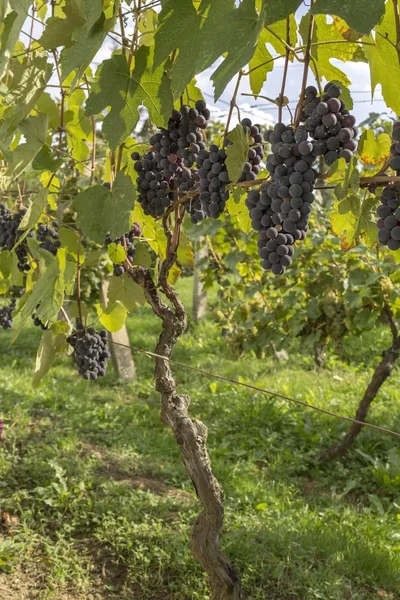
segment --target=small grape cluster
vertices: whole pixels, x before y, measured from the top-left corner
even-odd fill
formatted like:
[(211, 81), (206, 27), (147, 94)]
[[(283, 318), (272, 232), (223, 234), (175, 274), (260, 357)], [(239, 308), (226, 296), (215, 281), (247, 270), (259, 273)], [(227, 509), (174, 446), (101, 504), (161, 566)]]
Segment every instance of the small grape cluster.
[(80, 374), (84, 380), (95, 380), (99, 377), (104, 376), (106, 372), (107, 361), (110, 356), (110, 352), (107, 348), (107, 330), (101, 330), (97, 333), (94, 328), (89, 327), (87, 330), (80, 328), (76, 330), (67, 338), (67, 342), (70, 344), (74, 351), (74, 358)]
[[(137, 232), (139, 228), (139, 236), (140, 234), (140, 227), (135, 223), (130, 232), (125, 234), (119, 238), (112, 240), (109, 233), (106, 235), (105, 245), (108, 246), (112, 243), (124, 246), (126, 253), (126, 258), (130, 264), (133, 264), (136, 251), (135, 247), (134, 242), (135, 237), (137, 237)], [(120, 276), (124, 274), (126, 270), (124, 264), (113, 264), (113, 274), (116, 276)]]
[(205, 149), (200, 150), (197, 159), (198, 173), (200, 189), (199, 197), (200, 205), (199, 210), (192, 215), (192, 222), (196, 223), (207, 217), (218, 218), (224, 209), (230, 193), (225, 189), (229, 182), (229, 177), (225, 161), (227, 156), (224, 149), (212, 144), (209, 151)]
[[(253, 125), (251, 120), (248, 117), (241, 120), (244, 131), (248, 136), (248, 142), (251, 147), (248, 152), (248, 160), (244, 166), (242, 175), (238, 181), (248, 181), (255, 180), (260, 171), (260, 166), (262, 159), (264, 156), (263, 141), (263, 137), (261, 133), (261, 125), (257, 124)], [(229, 140), (226, 144), (229, 145)]]
[(13, 298), (8, 306), (3, 306), (0, 310), (0, 327), (4, 329), (4, 330), (12, 328), (13, 323), (13, 319), (12, 314), (15, 308), (16, 304), (16, 300)]
[[(23, 233), (23, 232), (18, 229), (23, 218), (26, 213), (26, 209), (21, 209), (15, 213), (11, 213), (8, 208), (1, 204), (0, 207), (0, 249), (11, 251)], [(30, 270), (30, 268), (28, 257), (28, 247), (25, 239), (15, 250), (16, 255), (18, 259), (18, 269), (22, 272), (26, 272)], [(27, 237), (33, 237), (33, 232), (29, 232)]]
[(138, 152), (132, 153), (132, 159), (135, 160), (134, 168), (138, 175), (136, 182), (138, 190), (138, 200), (142, 207), (145, 214), (154, 217), (162, 216), (168, 206), (169, 207), (174, 198), (174, 194), (169, 188), (169, 183), (164, 178), (163, 172), (159, 170), (154, 151), (150, 150), (141, 158)]
[[(356, 138), (359, 132), (355, 124), (355, 117), (349, 113), (340, 97), (342, 93), (342, 88), (332, 82), (328, 82), (324, 89), (324, 96), (318, 96), (318, 90), (313, 86), (308, 86), (305, 91), (306, 102), (304, 106), (301, 119), (304, 123), (304, 133), (298, 133), (299, 143), (303, 144), (304, 149), (307, 143), (310, 150), (315, 156), (324, 155), (325, 162), (329, 167), (339, 158), (343, 158), (349, 163), (357, 147)], [(308, 135), (313, 139), (308, 142)]]
[(48, 325), (41, 321), (41, 319), (37, 317), (35, 313), (33, 314), (32, 315), (33, 323), (35, 327), (39, 327), (44, 331), (48, 329)]
[(381, 204), (377, 207), (377, 212), (379, 219), (377, 222), (378, 232), (378, 239), (381, 245), (386, 245), (389, 249), (394, 251), (400, 249), (400, 186), (388, 186), (383, 189), (381, 196)]
[(57, 231), (59, 224), (57, 221), (53, 221), (51, 227), (43, 223), (39, 224), (36, 230), (36, 239), (40, 242), (39, 247), (44, 249), (50, 252), (54, 255), (56, 255), (58, 250), (61, 246), (61, 243), (59, 239), (59, 235)]

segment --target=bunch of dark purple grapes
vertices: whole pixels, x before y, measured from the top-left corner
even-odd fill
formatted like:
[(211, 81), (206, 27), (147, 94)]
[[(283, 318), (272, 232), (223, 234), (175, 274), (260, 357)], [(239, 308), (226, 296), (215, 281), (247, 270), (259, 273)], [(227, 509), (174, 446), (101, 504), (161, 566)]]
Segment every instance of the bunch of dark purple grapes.
[[(18, 229), (23, 218), (26, 213), (26, 209), (21, 209), (17, 212), (13, 213), (6, 207), (0, 204), (0, 250), (6, 250), (11, 251), (23, 233), (24, 232)], [(25, 238), (17, 247), (15, 250), (16, 255), (18, 259), (18, 269), (22, 272), (26, 272), (31, 269), (28, 258), (28, 248), (26, 240)], [(33, 232), (29, 232), (27, 237), (33, 237)]]
[(139, 153), (136, 152), (132, 153), (132, 159), (135, 160), (134, 168), (138, 174), (136, 181), (138, 192), (138, 200), (142, 207), (145, 214), (155, 217), (162, 216), (173, 200), (174, 196), (173, 192), (169, 188), (169, 183), (164, 178), (163, 172), (159, 170), (154, 151), (150, 150), (141, 158)]
[(53, 221), (51, 227), (43, 223), (39, 224), (36, 230), (36, 238), (39, 242), (39, 248), (42, 248), (50, 252), (54, 255), (56, 255), (58, 250), (61, 246), (61, 242), (59, 240), (59, 235), (57, 231), (59, 224), (57, 221)]
[(74, 351), (73, 355), (80, 374), (84, 380), (95, 380), (99, 377), (104, 376), (106, 372), (107, 361), (110, 356), (110, 353), (107, 347), (107, 330), (101, 330), (96, 333), (95, 329), (89, 327), (87, 330), (80, 328), (75, 331), (67, 338), (67, 342), (71, 345)]
[[(196, 223), (207, 217), (218, 218), (223, 211), (226, 203), (229, 197), (229, 192), (226, 188), (230, 182), (225, 160), (227, 155), (225, 149), (212, 144), (209, 151), (204, 149), (200, 151), (197, 159), (198, 173), (200, 180), (200, 191), (199, 198), (201, 207), (192, 216), (192, 221)], [(240, 121), (244, 131), (248, 136), (249, 145), (251, 146), (248, 152), (248, 160), (245, 164), (239, 181), (251, 181), (256, 179), (260, 169), (260, 164), (264, 154), (262, 143), (261, 126), (257, 124), (253, 125), (250, 119), (246, 118)], [(232, 143), (226, 138), (223, 145), (226, 147)]]
[(265, 140), (270, 142), (272, 152), (267, 158), (267, 168), (271, 175), (271, 182), (264, 183), (259, 190), (250, 190), (245, 201), (251, 215), (253, 229), (259, 232), (258, 246), (263, 268), (270, 270), (276, 275), (283, 274), (292, 261), (294, 242), (305, 239), (312, 203), (314, 202), (313, 185), (317, 173), (311, 168), (316, 156), (308, 151), (308, 147), (302, 152), (302, 142), (297, 142), (298, 134), (291, 126), (287, 126), (282, 123), (277, 123), (273, 130), (266, 131), (264, 135)]
[(389, 249), (394, 251), (400, 249), (400, 186), (392, 185), (388, 185), (383, 190), (381, 196), (381, 203), (376, 210), (379, 218), (377, 222), (378, 232), (378, 239), (381, 245), (386, 245)]
[(15, 298), (12, 298), (10, 303), (8, 306), (4, 305), (4, 306), (0, 308), (0, 327), (5, 330), (11, 328), (13, 324), (13, 316), (12, 314), (16, 306), (16, 302)]
[(302, 153), (308, 147), (314, 156), (323, 155), (326, 163), (329, 167), (339, 158), (343, 158), (349, 163), (357, 147), (356, 138), (359, 132), (355, 124), (355, 117), (346, 110), (344, 102), (340, 98), (342, 89), (333, 82), (329, 82), (324, 89), (325, 94), (320, 98), (317, 89), (313, 86), (307, 87), (305, 91), (306, 102), (303, 108), (301, 119), (304, 123), (304, 132), (296, 131), (298, 144), (303, 144), (303, 148), (298, 147)]
[[(140, 235), (141, 231), (139, 226), (136, 222), (130, 231), (119, 238), (112, 240), (109, 233), (106, 237), (105, 244), (107, 247), (112, 243), (123, 246), (126, 252), (126, 258), (130, 264), (133, 264), (136, 251), (134, 243), (136, 237)], [(113, 264), (113, 274), (116, 276), (120, 276), (124, 274), (126, 270), (124, 264)]]
[[(207, 126), (210, 113), (204, 100), (198, 100), (193, 108), (183, 104), (179, 110), (173, 109), (167, 128), (162, 128), (149, 139), (153, 149), (141, 159), (137, 152), (132, 153), (132, 159), (136, 161), (134, 167), (138, 174), (137, 183), (139, 191), (139, 200), (145, 213), (155, 217), (161, 216), (174, 200), (175, 192), (185, 193), (193, 191), (198, 180), (197, 173), (193, 168), (200, 152), (206, 148), (202, 133)], [(191, 209), (191, 203), (187, 204), (192, 215), (196, 212), (196, 206)]]
[(400, 170), (400, 122), (395, 122), (393, 126), (392, 135), (391, 134), (392, 139), (391, 152), (390, 166), (399, 176)]

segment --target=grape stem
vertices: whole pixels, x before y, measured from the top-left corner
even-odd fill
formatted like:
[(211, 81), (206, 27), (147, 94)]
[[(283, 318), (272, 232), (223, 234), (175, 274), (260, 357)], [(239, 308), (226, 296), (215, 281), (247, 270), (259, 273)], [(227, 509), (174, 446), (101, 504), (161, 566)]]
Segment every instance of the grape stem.
[(227, 121), (225, 129), (225, 137), (227, 137), (229, 130), (232, 115), (234, 107), (236, 106), (237, 107), (236, 101), (241, 79), (244, 73), (242, 69), (239, 72), (236, 84), (232, 98), (230, 102), (230, 106), (228, 114)]
[(282, 81), (280, 93), (278, 99), (278, 122), (282, 122), (282, 114), (284, 102), (284, 95), (287, 77), (288, 72), (289, 60), (291, 51), (290, 44), (290, 17), (286, 17), (286, 53)]
[[(296, 108), (295, 117), (294, 128), (296, 129), (300, 121), (301, 115), (303, 108), (304, 101), (305, 95), (305, 91), (307, 84), (308, 73), (311, 54), (311, 46), (314, 27), (314, 15), (310, 14), (310, 20), (308, 30), (307, 40), (305, 52), (304, 57), (304, 66), (302, 83), (300, 96), (298, 104)], [(313, 4), (313, 0), (310, 0), (310, 8)]]

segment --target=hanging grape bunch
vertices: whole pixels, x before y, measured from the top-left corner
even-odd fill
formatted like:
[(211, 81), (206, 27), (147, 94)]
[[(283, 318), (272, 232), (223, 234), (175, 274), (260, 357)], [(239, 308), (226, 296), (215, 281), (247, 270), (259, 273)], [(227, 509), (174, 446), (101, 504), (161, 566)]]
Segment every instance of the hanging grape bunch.
[(105, 375), (106, 371), (107, 361), (110, 356), (110, 352), (107, 348), (107, 334), (106, 330), (101, 330), (97, 333), (94, 328), (90, 327), (86, 330), (82, 328), (76, 330), (67, 338), (67, 342), (70, 344), (74, 351), (73, 356), (79, 372), (83, 379), (87, 380), (91, 379), (94, 380)]
[(301, 119), (305, 127), (298, 134), (299, 151), (303, 153), (309, 152), (316, 156), (323, 155), (326, 164), (330, 166), (339, 158), (343, 158), (349, 162), (357, 148), (356, 138), (359, 132), (355, 124), (355, 117), (349, 113), (340, 97), (343, 90), (333, 82), (328, 82), (324, 89), (325, 93), (321, 98), (314, 86), (307, 87), (305, 91), (306, 102), (303, 108)]
[[(26, 209), (20, 209), (17, 213), (12, 213), (8, 208), (3, 205), (0, 205), (0, 249), (11, 251), (24, 232), (18, 229), (23, 218), (26, 213)], [(18, 261), (17, 265), (19, 270), (22, 272), (26, 272), (30, 270), (30, 268), (28, 257), (28, 248), (26, 240), (25, 238), (17, 247), (15, 251)], [(33, 233), (29, 232), (27, 237), (33, 237)]]
[(179, 110), (173, 110), (167, 128), (162, 128), (149, 139), (152, 149), (142, 159), (137, 152), (132, 153), (132, 159), (136, 161), (134, 167), (138, 174), (137, 182), (139, 193), (138, 199), (146, 213), (154, 217), (161, 216), (174, 200), (174, 191), (189, 192), (193, 190), (198, 179), (196, 171), (193, 167), (200, 151), (206, 148), (201, 131), (207, 127), (210, 113), (204, 100), (198, 100), (193, 108), (183, 104)]
[(39, 247), (44, 249), (50, 252), (54, 255), (58, 254), (57, 253), (57, 249), (61, 247), (61, 243), (59, 240), (59, 235), (57, 231), (59, 224), (57, 221), (53, 221), (51, 227), (43, 223), (39, 224), (36, 230), (36, 239), (40, 242)]
[[(378, 222), (377, 220), (378, 234), (378, 239), (381, 245), (386, 245), (389, 249), (394, 251), (400, 248), (400, 185), (388, 185), (382, 190), (381, 199), (381, 204), (377, 207)], [(400, 171), (400, 122), (396, 122), (393, 127), (392, 136), (390, 167), (399, 175)]]
[(307, 231), (311, 205), (314, 201), (313, 188), (316, 172), (311, 168), (316, 157), (308, 151), (308, 147), (301, 152), (299, 147), (304, 140), (304, 128), (298, 128), (295, 133), (294, 128), (278, 122), (272, 130), (267, 130), (264, 135), (265, 140), (270, 142), (272, 152), (267, 158), (267, 168), (271, 175), (271, 182), (264, 183), (259, 190), (250, 190), (247, 196), (246, 202), (252, 221), (252, 226), (259, 234), (258, 246), (263, 268), (277, 275), (283, 274), (292, 261), (294, 250), (293, 246), (296, 241), (304, 239)]
[[(126, 258), (130, 264), (134, 264), (134, 258), (136, 251), (134, 243), (134, 239), (141, 233), (139, 225), (135, 223), (130, 231), (119, 238), (112, 240), (109, 234), (106, 235), (105, 245), (108, 246), (112, 243), (123, 246), (126, 252)], [(113, 264), (113, 274), (116, 276), (120, 276), (124, 274), (126, 270), (123, 264)]]
[(16, 300), (13, 298), (8, 306), (4, 305), (4, 306), (0, 308), (0, 327), (5, 330), (11, 328), (12, 328), (13, 322), (12, 314), (15, 308), (16, 304)]
[[(201, 150), (197, 159), (197, 164), (199, 168), (198, 173), (200, 180), (200, 193), (199, 197), (201, 205), (200, 210), (194, 214), (193, 222), (195, 223), (200, 221), (206, 217), (218, 218), (223, 211), (226, 203), (229, 197), (229, 191), (227, 187), (230, 182), (228, 173), (225, 161), (227, 156), (224, 148), (220, 148), (214, 144), (210, 146), (210, 150)], [(241, 121), (244, 131), (248, 136), (248, 140), (251, 147), (248, 152), (248, 159), (244, 166), (242, 174), (238, 181), (251, 181), (256, 179), (260, 169), (260, 164), (264, 154), (262, 143), (261, 125), (253, 125), (250, 119), (246, 118)], [(232, 143), (226, 138), (223, 145), (226, 147)]]

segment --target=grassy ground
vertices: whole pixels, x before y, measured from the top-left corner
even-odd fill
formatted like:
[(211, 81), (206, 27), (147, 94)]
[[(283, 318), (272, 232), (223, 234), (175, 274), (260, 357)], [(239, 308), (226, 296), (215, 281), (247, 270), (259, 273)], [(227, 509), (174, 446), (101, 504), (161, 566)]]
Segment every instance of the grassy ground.
[[(153, 363), (145, 355), (137, 355), (138, 382), (121, 385), (110, 372), (102, 382), (88, 382), (78, 379), (69, 359), (60, 359), (39, 389), (32, 389), (30, 377), (40, 332), (29, 328), (10, 349), (8, 333), (0, 334), (0, 413), (6, 424), (0, 447), (0, 513), (4, 513), (0, 537), (0, 599), (115, 600), (207, 600), (206, 579), (188, 549), (188, 540), (199, 506), (181, 463), (173, 437), (159, 421), (159, 399), (153, 389)], [(400, 453), (397, 439), (369, 430), (363, 432), (355, 448), (345, 460), (321, 466), (314, 461), (315, 454), (342, 435), (347, 424), (267, 396), (220, 382), (178, 367), (175, 372), (181, 389), (192, 396), (191, 413), (209, 426), (209, 449), (216, 475), (225, 489), (226, 507), (223, 546), (241, 573), (246, 598), (253, 600), (365, 600), (381, 598), (400, 599)], [(211, 321), (192, 327), (176, 347), (175, 359), (305, 400), (351, 416), (371, 374), (371, 368), (385, 342), (385, 333), (375, 332), (371, 351), (366, 351), (366, 341), (353, 342), (352, 351), (360, 359), (351, 366), (329, 360), (329, 370), (316, 371), (309, 357), (294, 355), (284, 364), (250, 358), (234, 359)], [(370, 413), (371, 421), (400, 431), (400, 399), (397, 370), (380, 394)], [(130, 336), (134, 346), (153, 349), (160, 324), (146, 308), (129, 321)], [(181, 284), (183, 297), (190, 304), (190, 279)]]

